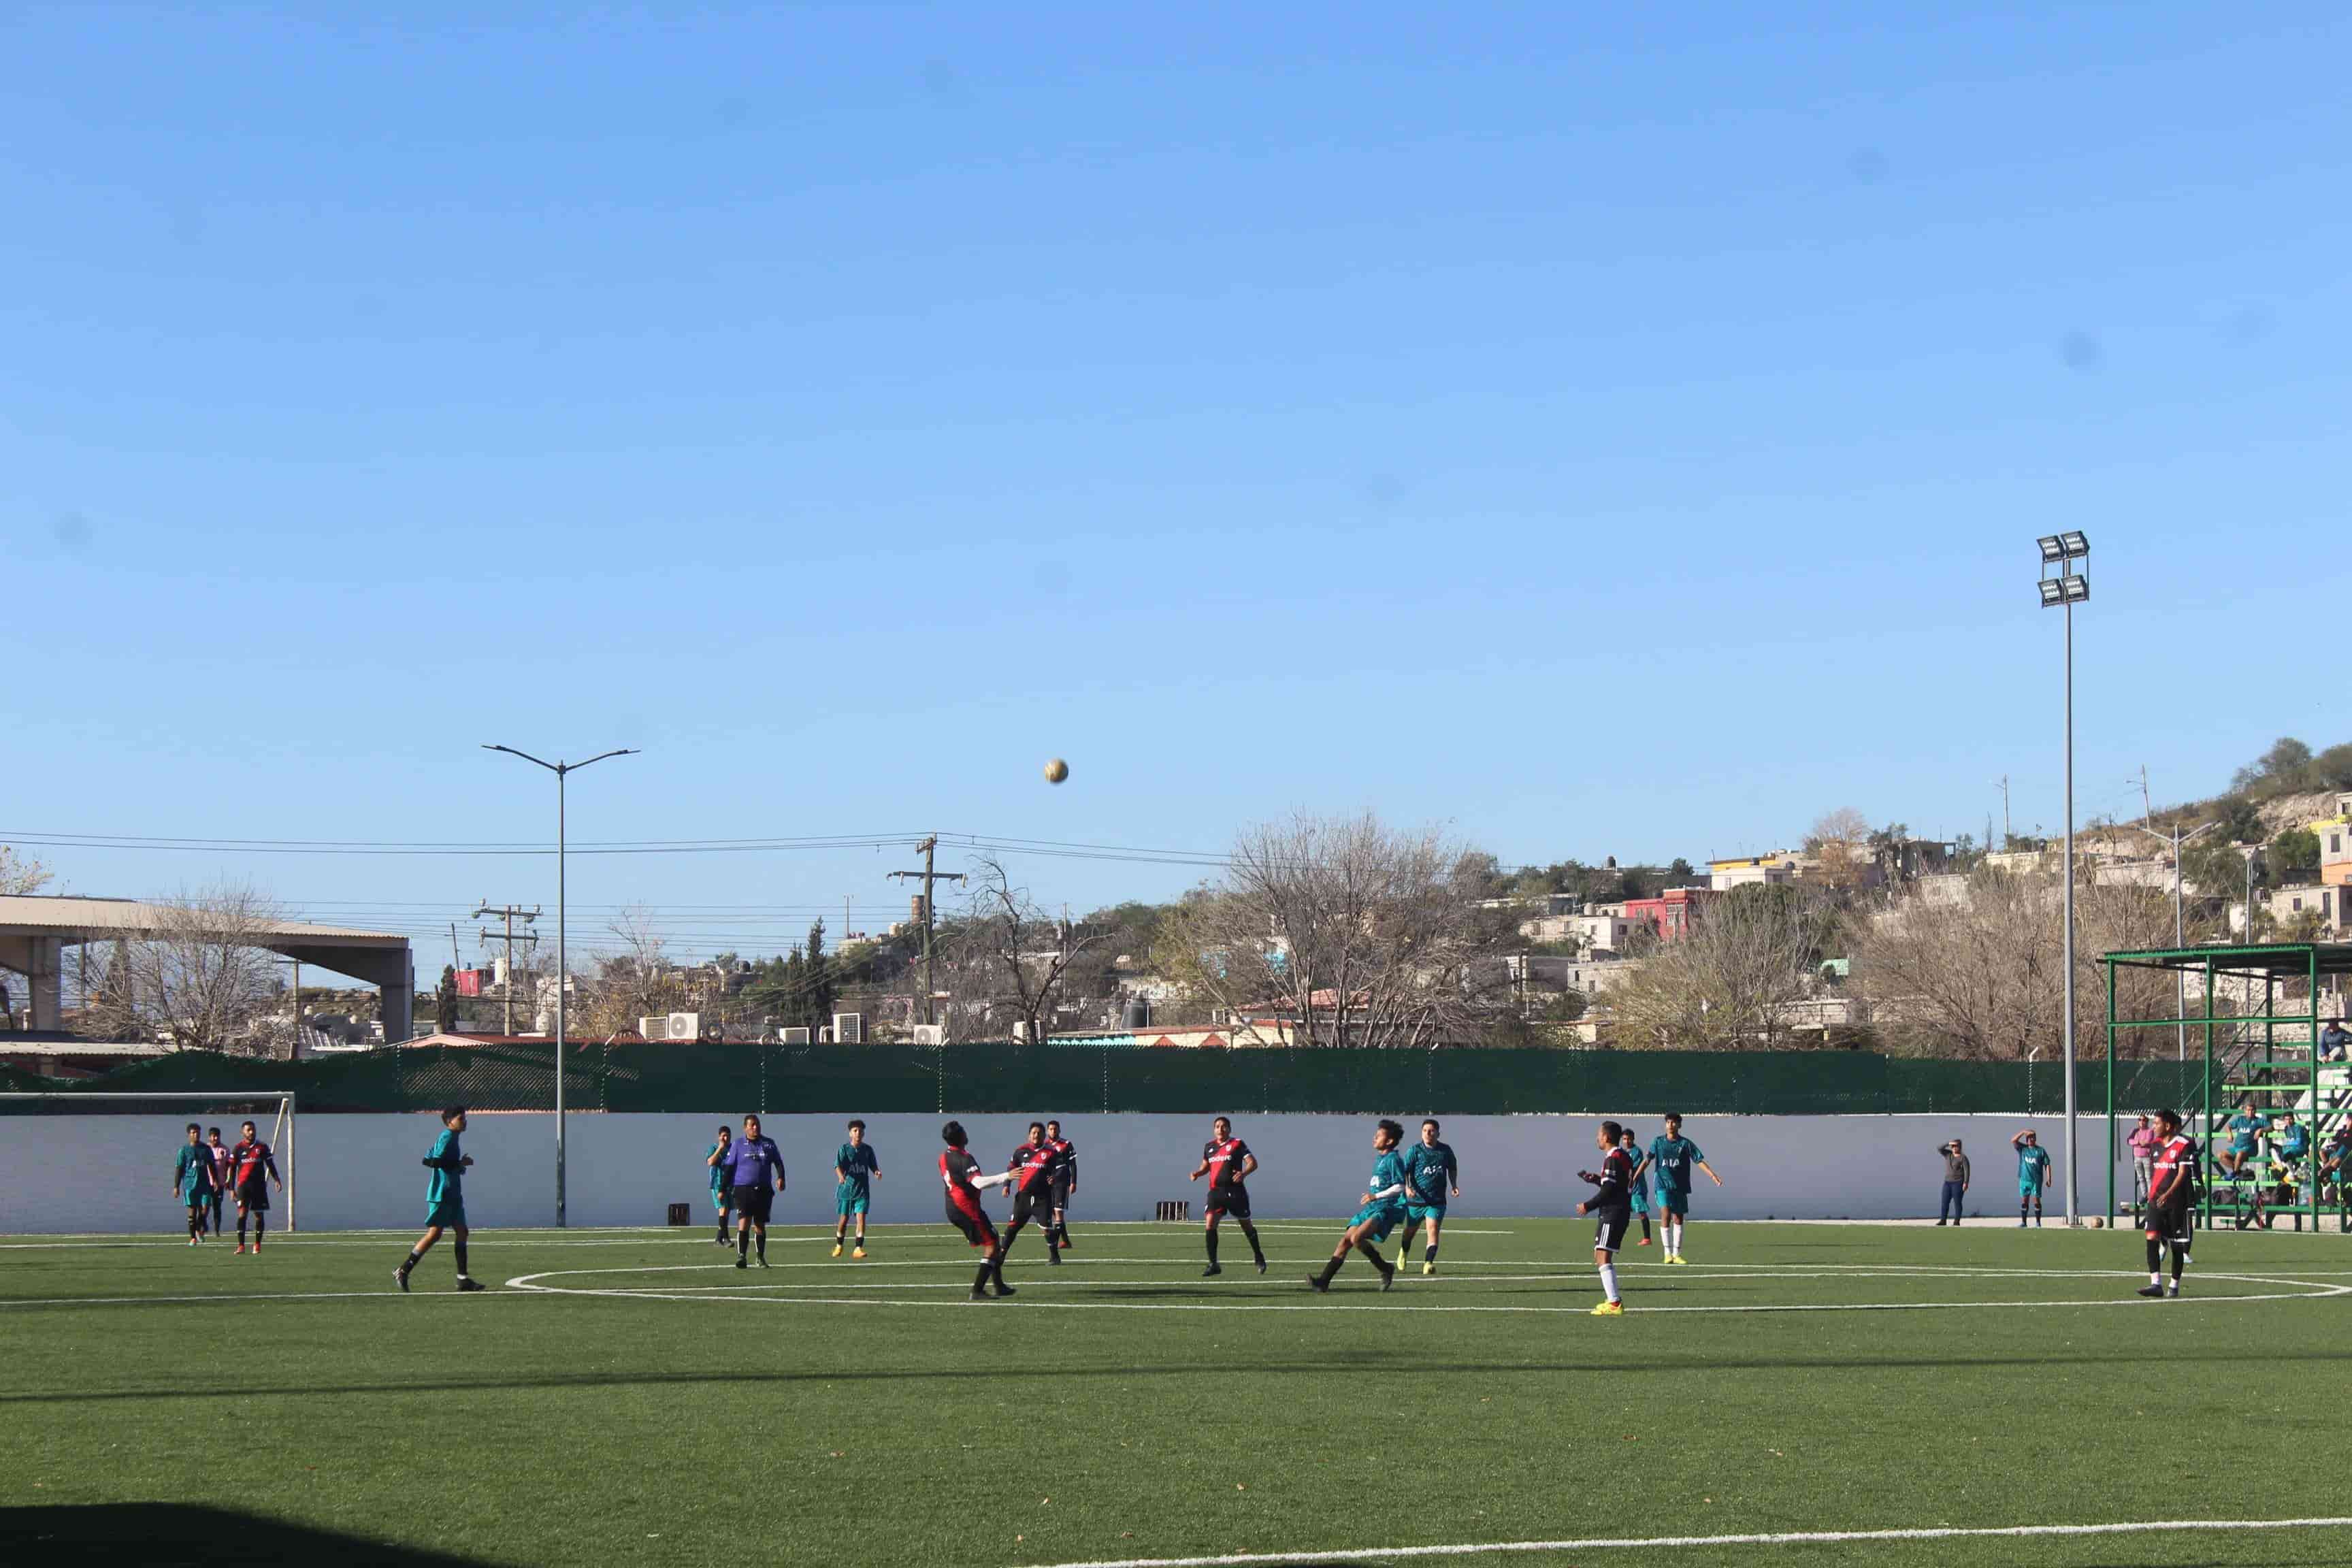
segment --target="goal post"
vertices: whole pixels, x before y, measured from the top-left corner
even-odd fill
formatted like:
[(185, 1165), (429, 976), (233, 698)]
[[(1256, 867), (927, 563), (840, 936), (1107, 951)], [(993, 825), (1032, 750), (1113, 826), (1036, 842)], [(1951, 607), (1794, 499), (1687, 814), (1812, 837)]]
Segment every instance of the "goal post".
[(297, 1169), (298, 1097), (292, 1093), (238, 1091), (210, 1092), (184, 1091), (145, 1093), (51, 1091), (0, 1091), (0, 1117), (13, 1111), (34, 1114), (70, 1114), (86, 1106), (91, 1114), (137, 1114), (140, 1107), (173, 1107), (230, 1109), (263, 1126), (263, 1117), (269, 1117), (269, 1142), (284, 1183), (285, 1232), (298, 1230)]

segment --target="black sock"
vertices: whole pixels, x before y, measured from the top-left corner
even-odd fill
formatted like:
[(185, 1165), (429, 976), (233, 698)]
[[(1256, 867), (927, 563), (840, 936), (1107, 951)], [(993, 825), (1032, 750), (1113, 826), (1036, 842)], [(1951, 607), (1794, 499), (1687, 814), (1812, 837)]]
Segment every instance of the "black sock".
[(994, 1283), (998, 1288), (1004, 1288), (1004, 1283), (1003, 1268), (1003, 1255), (1001, 1249), (992, 1258), (991, 1266)]
[(2179, 1284), (2182, 1275), (2187, 1258), (2187, 1247), (2176, 1243), (2173, 1247), (2172, 1261), (2172, 1279), (2175, 1285)]
[(1209, 1262), (1213, 1267), (1218, 1263), (1219, 1236), (1215, 1230), (1212, 1229), (1204, 1232), (1206, 1252)]
[(974, 1279), (972, 1289), (976, 1293), (984, 1290), (992, 1279), (992, 1266), (990, 1260), (983, 1259)]
[(1643, 1237), (1644, 1240), (1652, 1239), (1652, 1224), (1650, 1216), (1646, 1212), (1640, 1216), (1641, 1220)]
[(1427, 1246), (1424, 1252), (1424, 1262), (1433, 1264), (1436, 1261), (1438, 1254), (1438, 1245), (1433, 1243)]
[(459, 1278), (468, 1278), (467, 1257), (467, 1241), (461, 1237), (453, 1239), (454, 1256), (457, 1273)]
[(1372, 1263), (1377, 1270), (1384, 1274), (1391, 1271), (1391, 1266), (1381, 1257), (1375, 1245), (1368, 1238), (1358, 1243), (1358, 1247)]
[(404, 1276), (412, 1271), (424, 1255), (420, 1247), (413, 1249), (404, 1259), (399, 1267), (399, 1272)]
[(257, 1248), (266, 1229), (266, 1214), (257, 1213), (252, 1215), (253, 1226), (253, 1244)]
[(1320, 1280), (1327, 1284), (1339, 1272), (1345, 1261), (1346, 1254), (1343, 1252), (1328, 1259), (1319, 1274)]
[(1238, 1222), (1252, 1249), (1255, 1261), (1262, 1264), (1265, 1261), (1265, 1257), (1258, 1235), (1252, 1225), (1245, 1220)]
[(237, 1224), (237, 1234), (240, 1246), (245, 1245), (247, 1231), (247, 1216), (241, 1214), (238, 1217)]
[(2161, 1273), (2163, 1261), (2162, 1245), (2158, 1240), (2151, 1238), (2147, 1241), (2146, 1248), (2148, 1271), (2154, 1276)]
[(757, 1256), (763, 1263), (765, 1259), (765, 1248), (767, 1237), (763, 1228), (755, 1232), (755, 1241)]
[(748, 1227), (738, 1229), (736, 1239), (739, 1259), (747, 1258), (749, 1253), (750, 1235)]

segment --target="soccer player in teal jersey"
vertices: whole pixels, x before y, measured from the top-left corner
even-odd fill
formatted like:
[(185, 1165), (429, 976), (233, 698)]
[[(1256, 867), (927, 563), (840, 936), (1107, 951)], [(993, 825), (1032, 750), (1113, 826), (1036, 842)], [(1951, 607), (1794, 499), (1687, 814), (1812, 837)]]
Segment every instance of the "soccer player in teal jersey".
[(189, 1246), (197, 1246), (205, 1230), (214, 1184), (215, 1164), (211, 1153), (203, 1144), (201, 1125), (192, 1122), (185, 1126), (185, 1141), (176, 1158), (173, 1187), (175, 1197), (184, 1205)]
[(2041, 1227), (2042, 1220), (2042, 1195), (2050, 1178), (2051, 1162), (2048, 1152), (2039, 1145), (2037, 1132), (2026, 1129), (2012, 1138), (2012, 1146), (2019, 1158), (2018, 1178), (2021, 1193), (2020, 1229), (2026, 1227), (2030, 1209), (2033, 1226)]
[(1433, 1276), (1449, 1196), (1459, 1195), (1457, 1162), (1453, 1150), (1439, 1139), (1440, 1125), (1434, 1119), (1423, 1121), (1419, 1140), (1407, 1152), (1404, 1161), (1407, 1185), (1406, 1221), (1400, 1238), (1397, 1267), (1403, 1268), (1416, 1231), (1424, 1235), (1425, 1245), (1422, 1273)]
[(837, 1149), (835, 1167), (836, 1175), (836, 1232), (831, 1256), (840, 1258), (845, 1235), (853, 1214), (856, 1219), (856, 1230), (853, 1257), (860, 1260), (866, 1257), (866, 1217), (870, 1205), (870, 1179), (879, 1174), (878, 1157), (872, 1146), (865, 1142), (866, 1122), (853, 1118), (846, 1125), (847, 1141)]
[(1405, 1215), (1404, 1195), (1408, 1190), (1403, 1159), (1395, 1152), (1404, 1138), (1402, 1125), (1385, 1119), (1379, 1122), (1374, 1134), (1375, 1164), (1360, 1206), (1320, 1273), (1307, 1277), (1310, 1288), (1319, 1293), (1326, 1292), (1351, 1250), (1361, 1251), (1380, 1274), (1383, 1291), (1392, 1287), (1397, 1270), (1381, 1257), (1378, 1248)]
[(481, 1291), (486, 1288), (472, 1279), (467, 1271), (467, 1228), (462, 1192), (463, 1173), (475, 1162), (462, 1152), (458, 1142), (467, 1126), (467, 1109), (453, 1105), (440, 1113), (445, 1129), (422, 1163), (432, 1172), (428, 1184), (428, 1213), (425, 1232), (395, 1270), (396, 1286), (405, 1294), (414, 1268), (446, 1230), (451, 1237), (457, 1270), (457, 1291), (463, 1292)]
[(1664, 1264), (1684, 1264), (1682, 1243), (1686, 1219), (1693, 1167), (1705, 1171), (1718, 1188), (1723, 1184), (1696, 1145), (1681, 1135), (1683, 1119), (1679, 1113), (1668, 1113), (1664, 1119), (1664, 1132), (1653, 1142), (1648, 1154), (1636, 1168), (1636, 1175), (1648, 1173), (1655, 1183), (1664, 1253)]
[(724, 1123), (718, 1126), (716, 1141), (706, 1152), (706, 1165), (710, 1169), (709, 1182), (711, 1199), (718, 1217), (715, 1240), (722, 1248), (731, 1246), (728, 1218), (731, 1206), (731, 1189), (729, 1184), (728, 1174), (732, 1137), (731, 1129)]
[(2253, 1160), (2258, 1152), (2261, 1135), (2266, 1125), (2265, 1119), (2254, 1112), (2252, 1097), (2242, 1098), (2236, 1111), (2224, 1125), (2230, 1138), (2229, 1147), (2216, 1157), (2216, 1163), (2224, 1175), (2234, 1177)]
[(1645, 1247), (1653, 1245), (1649, 1182), (1646, 1175), (1641, 1173), (1643, 1159), (1636, 1133), (1630, 1126), (1622, 1130), (1621, 1145), (1633, 1161), (1636, 1173), (1630, 1184), (1630, 1203), (1633, 1215), (1639, 1220), (1643, 1234), (1638, 1245)]

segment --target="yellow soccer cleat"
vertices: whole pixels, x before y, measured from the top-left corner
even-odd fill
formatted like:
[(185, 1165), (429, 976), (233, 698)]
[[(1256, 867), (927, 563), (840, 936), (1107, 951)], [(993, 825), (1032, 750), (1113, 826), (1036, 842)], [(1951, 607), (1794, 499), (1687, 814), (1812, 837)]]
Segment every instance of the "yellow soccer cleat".
[(1671, 1265), (1686, 1266), (1688, 1260), (1679, 1253), (1664, 1258), (1664, 1263)]
[(866, 1250), (862, 1244), (857, 1246), (853, 1249), (852, 1256), (855, 1259), (865, 1259), (867, 1256)]
[(837, 1240), (832, 1248), (831, 1255), (834, 1258), (841, 1258), (843, 1251), (843, 1246)]
[(1433, 1260), (1425, 1260), (1422, 1267), (1422, 1274), (1425, 1277), (1433, 1277), (1436, 1273), (1436, 1266)]
[(1591, 1316), (1622, 1316), (1625, 1310), (1621, 1301), (1604, 1301), (1593, 1308)]

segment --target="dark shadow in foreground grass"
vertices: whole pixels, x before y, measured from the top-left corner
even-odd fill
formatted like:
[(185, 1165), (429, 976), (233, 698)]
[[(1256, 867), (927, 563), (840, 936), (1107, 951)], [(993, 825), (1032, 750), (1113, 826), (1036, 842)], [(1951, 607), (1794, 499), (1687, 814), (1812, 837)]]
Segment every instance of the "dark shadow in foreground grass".
[[(2026, 1349), (2014, 1354), (1900, 1356), (1646, 1358), (1535, 1361), (1436, 1362), (1416, 1355), (1410, 1347), (1389, 1352), (1360, 1348), (1329, 1359), (1258, 1363), (1239, 1361), (1226, 1370), (1241, 1374), (1325, 1376), (1376, 1371), (1406, 1375), (1548, 1373), (1579, 1374), (1718, 1373), (1741, 1371), (1838, 1373), (2146, 1366), (2178, 1369), (2181, 1356), (2172, 1349), (2054, 1354)], [(755, 1368), (667, 1373), (424, 1378), (378, 1382), (238, 1386), (238, 1398), (578, 1390), (707, 1385), (991, 1382), (1003, 1375), (1000, 1368), (956, 1366), (935, 1368), (859, 1367), (832, 1370), (762, 1370)], [(211, 1387), (0, 1393), (0, 1405), (218, 1399)], [(2200, 1347), (2194, 1359), (2204, 1363), (2245, 1363), (2283, 1374), (2295, 1363), (2352, 1363), (2352, 1347), (2286, 1352), (2268, 1344), (2229, 1349)], [(1056, 1381), (1200, 1377), (1198, 1362), (1158, 1365), (1055, 1366)]]
[(0, 1508), (0, 1561), (30, 1564), (142, 1565), (145, 1568), (218, 1568), (332, 1563), (341, 1568), (467, 1568), (478, 1560), (389, 1544), (224, 1510), (177, 1504), (137, 1503), (33, 1508)]

